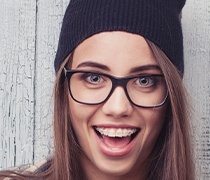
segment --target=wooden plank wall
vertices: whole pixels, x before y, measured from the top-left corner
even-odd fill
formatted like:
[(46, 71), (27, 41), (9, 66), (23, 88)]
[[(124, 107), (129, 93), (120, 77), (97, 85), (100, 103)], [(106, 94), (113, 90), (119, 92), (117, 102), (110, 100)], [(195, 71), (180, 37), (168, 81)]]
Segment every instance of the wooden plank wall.
[(11, 166), (15, 164), (28, 163), (32, 161), (34, 148), (33, 144), (34, 136), (34, 128), (35, 120), (34, 115), (35, 105), (35, 90), (34, 86), (35, 80), (35, 45), (36, 14), (36, 1), (11, 1), (5, 1), (1, 1), (0, 8), (0, 64), (0, 136), (0, 161), (1, 167)]
[[(56, 50), (59, 33), (63, 15), (69, 0), (1, 0), (0, 7), (0, 109), (0, 169), (13, 166), (30, 163), (36, 163), (51, 153), (53, 145), (52, 134), (53, 85), (54, 79), (53, 61)], [(196, 170), (198, 179), (210, 179), (210, 72), (210, 0), (188, 0), (184, 9), (183, 8), (182, 20), (184, 36), (185, 58), (185, 70), (184, 81), (188, 90), (190, 99), (192, 103), (192, 118), (193, 140), (196, 162)]]
[(53, 88), (53, 84), (55, 75), (53, 66), (54, 56), (56, 51), (58, 38), (63, 15), (69, 0), (2, 0), (0, 4), (0, 92), (0, 169), (17, 165), (29, 163), (35, 163), (39, 161), (52, 151), (52, 130)]
[(183, 11), (183, 17), (182, 21), (184, 34), (184, 41), (185, 63), (185, 75), (184, 80), (189, 93), (190, 99), (192, 103), (192, 118), (191, 116), (192, 123), (193, 135), (195, 150), (195, 156), (197, 171), (197, 178), (202, 180), (205, 179), (210, 179), (210, 1), (208, 0), (187, 0), (187, 3)]

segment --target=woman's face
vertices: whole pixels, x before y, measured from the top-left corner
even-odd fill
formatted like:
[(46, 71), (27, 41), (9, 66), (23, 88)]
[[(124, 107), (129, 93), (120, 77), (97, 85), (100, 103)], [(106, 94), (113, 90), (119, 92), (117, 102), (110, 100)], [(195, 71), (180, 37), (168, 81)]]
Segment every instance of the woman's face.
[[(143, 108), (133, 105), (128, 99), (122, 86), (117, 86), (107, 101), (98, 105), (87, 105), (75, 102), (69, 94), (70, 111), (72, 124), (76, 134), (78, 141), (84, 152), (82, 159), (84, 167), (90, 179), (118, 177), (129, 177), (133, 179), (143, 177), (146, 170), (148, 158), (155, 144), (163, 125), (165, 117), (166, 105), (156, 108)], [(123, 32), (104, 32), (95, 35), (85, 40), (75, 49), (73, 57), (72, 69), (80, 70), (95, 71), (111, 75), (117, 77), (123, 77), (132, 75), (147, 74), (161, 74), (156, 60), (145, 40), (141, 36)], [(78, 93), (84, 89), (77, 89)]]

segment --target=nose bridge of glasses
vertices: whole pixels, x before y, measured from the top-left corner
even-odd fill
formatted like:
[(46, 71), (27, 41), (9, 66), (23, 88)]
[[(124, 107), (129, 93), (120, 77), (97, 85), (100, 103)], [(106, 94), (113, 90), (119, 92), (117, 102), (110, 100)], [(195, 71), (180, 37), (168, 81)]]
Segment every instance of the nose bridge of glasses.
[(129, 94), (128, 96), (127, 88), (126, 87), (129, 80), (130, 79), (124, 78), (119, 78), (113, 77), (111, 78), (112, 82), (112, 89), (108, 97), (109, 98), (113, 93), (117, 87), (119, 87), (123, 88), (125, 94), (129, 101), (130, 101)]
[(127, 94), (127, 92), (126, 88), (127, 82), (130, 80), (126, 78), (112, 78), (112, 86), (113, 90), (117, 88), (115, 87), (119, 87), (119, 86), (123, 88)]

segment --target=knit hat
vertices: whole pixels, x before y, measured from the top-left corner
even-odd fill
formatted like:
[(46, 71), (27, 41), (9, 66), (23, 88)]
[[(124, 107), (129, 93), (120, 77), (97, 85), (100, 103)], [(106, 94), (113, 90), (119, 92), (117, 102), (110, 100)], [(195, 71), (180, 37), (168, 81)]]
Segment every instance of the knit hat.
[(95, 34), (107, 31), (123, 31), (135, 34), (138, 34), (151, 41), (159, 47), (168, 57), (181, 73), (184, 73), (183, 50), (183, 40), (180, 19), (180, 12), (184, 5), (186, 0), (71, 0), (65, 13), (62, 25), (58, 47), (54, 64), (56, 73), (59, 69), (61, 64), (64, 60), (82, 41)]

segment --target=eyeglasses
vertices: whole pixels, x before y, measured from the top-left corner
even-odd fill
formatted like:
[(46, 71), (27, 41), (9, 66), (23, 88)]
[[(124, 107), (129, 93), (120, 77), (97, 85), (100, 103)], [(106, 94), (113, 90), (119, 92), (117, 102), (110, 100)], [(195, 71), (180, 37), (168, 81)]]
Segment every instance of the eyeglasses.
[(66, 70), (64, 67), (64, 74), (68, 81), (69, 90), (70, 94), (74, 101), (84, 104), (91, 105), (95, 105), (103, 103), (107, 101), (112, 94), (116, 87), (121, 86), (124, 90), (127, 97), (130, 102), (138, 107), (149, 108), (159, 107), (163, 105), (166, 101), (168, 94), (167, 88), (163, 74), (148, 74), (129, 76), (121, 78), (98, 72), (93, 71), (77, 70)]

